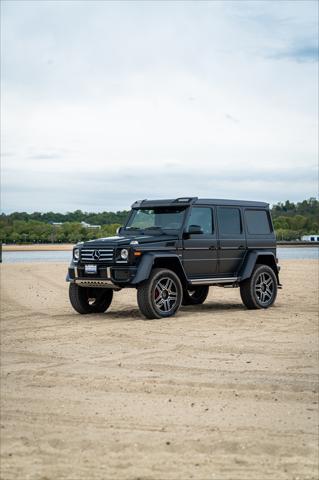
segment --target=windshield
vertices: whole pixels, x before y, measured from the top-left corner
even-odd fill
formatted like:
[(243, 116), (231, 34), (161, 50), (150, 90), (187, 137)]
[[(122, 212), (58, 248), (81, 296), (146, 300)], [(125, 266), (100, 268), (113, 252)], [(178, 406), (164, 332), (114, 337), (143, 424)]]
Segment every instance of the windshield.
[(180, 230), (183, 222), (185, 211), (185, 207), (157, 207), (150, 209), (134, 209), (132, 214), (125, 228), (127, 229), (150, 230), (154, 229), (162, 231), (165, 230)]

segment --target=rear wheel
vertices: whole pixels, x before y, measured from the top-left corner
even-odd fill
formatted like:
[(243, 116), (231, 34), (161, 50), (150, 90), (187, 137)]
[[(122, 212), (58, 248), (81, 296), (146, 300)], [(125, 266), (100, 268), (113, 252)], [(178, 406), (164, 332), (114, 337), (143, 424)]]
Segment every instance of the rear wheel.
[(98, 313), (102, 313), (106, 311), (111, 304), (113, 296), (113, 289), (96, 288), (92, 288), (82, 287), (73, 283), (70, 283), (69, 290), (69, 298), (72, 306), (77, 312), (81, 314)]
[(147, 319), (164, 318), (172, 316), (177, 312), (180, 307), (182, 299), (182, 286), (179, 278), (172, 270), (156, 268), (152, 271), (148, 280), (138, 287), (137, 292), (137, 299), (139, 308), (141, 312)]
[(257, 264), (250, 278), (240, 283), (240, 292), (242, 300), (248, 309), (263, 309), (270, 307), (275, 301), (277, 294), (277, 279), (275, 273), (272, 268), (266, 265)]
[(183, 294), (182, 305), (198, 305), (203, 303), (206, 299), (208, 295), (209, 291), (209, 286), (196, 286), (189, 289), (183, 291)]

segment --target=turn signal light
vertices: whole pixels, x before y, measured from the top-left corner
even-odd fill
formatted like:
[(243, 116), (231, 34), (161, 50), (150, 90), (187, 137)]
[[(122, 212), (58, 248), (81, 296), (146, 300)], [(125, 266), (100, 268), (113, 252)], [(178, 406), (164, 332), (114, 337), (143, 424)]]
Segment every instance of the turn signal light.
[(134, 256), (138, 257), (136, 256), (141, 256), (142, 254), (142, 252), (140, 251), (135, 251), (134, 254)]

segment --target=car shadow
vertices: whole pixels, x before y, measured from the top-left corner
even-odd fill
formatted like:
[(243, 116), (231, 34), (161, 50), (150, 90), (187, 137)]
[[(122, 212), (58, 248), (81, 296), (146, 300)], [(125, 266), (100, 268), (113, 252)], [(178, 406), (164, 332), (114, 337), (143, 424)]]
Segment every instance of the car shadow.
[(239, 311), (247, 310), (247, 309), (243, 304), (239, 303), (224, 303), (209, 302), (199, 305), (183, 306), (180, 310), (181, 312), (185, 311), (186, 312), (203, 311), (201, 312), (214, 311), (222, 311), (226, 310)]
[[(225, 311), (242, 312), (246, 310), (247, 311), (246, 307), (244, 305), (237, 303), (227, 303), (229, 304), (221, 303), (210, 302), (202, 305), (186, 306), (182, 306), (179, 311), (178, 314), (179, 319), (184, 315), (188, 317), (191, 314), (203, 312), (204, 313), (211, 313)], [(149, 321), (143, 317), (138, 308), (125, 308), (120, 310), (111, 310), (101, 314), (95, 314), (90, 317), (95, 319), (121, 321)], [(167, 317), (169, 318), (164, 318), (149, 320), (152, 321), (161, 321), (174, 320), (174, 317)]]

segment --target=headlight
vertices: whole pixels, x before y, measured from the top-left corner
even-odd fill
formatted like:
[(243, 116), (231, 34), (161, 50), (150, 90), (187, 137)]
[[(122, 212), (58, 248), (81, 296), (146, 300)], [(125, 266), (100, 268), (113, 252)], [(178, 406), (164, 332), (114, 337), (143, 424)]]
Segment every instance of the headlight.
[(77, 248), (75, 248), (73, 252), (73, 256), (74, 260), (79, 260), (80, 254), (80, 250)]
[(122, 249), (120, 253), (120, 256), (122, 260), (127, 260), (128, 258), (129, 253), (127, 249)]

